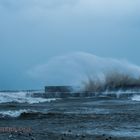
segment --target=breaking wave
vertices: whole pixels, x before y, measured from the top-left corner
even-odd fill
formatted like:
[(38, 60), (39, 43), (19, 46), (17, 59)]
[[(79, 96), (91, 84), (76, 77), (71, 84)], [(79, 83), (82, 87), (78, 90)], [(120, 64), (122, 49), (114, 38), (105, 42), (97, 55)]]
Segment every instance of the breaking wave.
[(140, 95), (134, 95), (132, 98), (133, 101), (140, 101)]
[(75, 52), (77, 53), (73, 53), (65, 55), (55, 57), (50, 60), (46, 63), (35, 67), (28, 72), (32, 78), (35, 78), (44, 85), (71, 85), (79, 87), (80, 91), (83, 92), (83, 91), (94, 92), (123, 91), (140, 91), (140, 67), (129, 62), (125, 60), (118, 60), (116, 59), (99, 57), (95, 55), (87, 53), (81, 52)]
[(20, 116), (23, 112), (27, 112), (29, 111), (24, 109), (22, 110), (12, 110), (4, 111), (0, 111), (0, 117), (1, 119), (8, 118), (16, 118)]
[(57, 100), (55, 98), (47, 99), (39, 97), (37, 98), (32, 97), (32, 93), (22, 92), (0, 92), (0, 103), (8, 103), (12, 102), (21, 103), (26, 103), (31, 104), (38, 103), (49, 102)]
[(30, 119), (34, 117), (38, 117), (42, 115), (41, 114), (43, 115), (43, 113), (28, 109), (22, 109), (20, 110), (12, 110), (4, 111), (0, 111), (0, 119), (6, 119), (19, 118), (23, 119), (27, 118)]
[(104, 81), (102, 81), (98, 79), (96, 80), (89, 77), (89, 79), (88, 80), (84, 82), (84, 90), (90, 92), (88, 91), (97, 92), (101, 92), (105, 91), (108, 92), (112, 91), (121, 92), (129, 92), (127, 93), (134, 92), (139, 92), (140, 90), (140, 79), (139, 75), (138, 77), (133, 77), (133, 76), (126, 73), (115, 72), (111, 73), (111, 72), (105, 75), (104, 76)]
[(25, 109), (21, 109), (19, 110), (14, 110), (0, 111), (0, 119), (18, 119), (16, 118), (21, 119), (40, 119), (48, 117), (54, 116), (58, 115), (56, 116), (61, 116), (65, 115), (63, 113), (51, 112), (43, 112), (35, 110)]

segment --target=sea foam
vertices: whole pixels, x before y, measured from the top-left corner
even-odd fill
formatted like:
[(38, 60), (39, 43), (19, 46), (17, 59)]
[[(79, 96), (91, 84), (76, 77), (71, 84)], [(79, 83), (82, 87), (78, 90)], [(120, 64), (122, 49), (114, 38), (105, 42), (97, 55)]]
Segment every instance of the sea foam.
[(140, 95), (134, 95), (132, 98), (133, 101), (140, 101)]
[[(135, 87), (140, 85), (140, 67), (134, 64), (130, 63), (126, 60), (121, 60), (110, 58), (100, 57), (89, 53), (81, 52), (76, 52), (74, 53), (68, 54), (60, 56), (55, 57), (46, 62), (46, 63), (35, 66), (35, 67), (28, 71), (28, 74), (33, 78), (43, 85), (70, 85), (82, 87), (86, 88), (90, 86), (90, 83), (93, 86), (97, 87), (98, 89), (103, 87), (104, 88), (103, 92), (104, 91), (108, 89), (108, 85), (106, 85), (106, 83), (110, 85), (111, 80), (113, 79), (113, 83), (114, 81), (118, 81), (114, 83), (118, 85), (115, 87), (118, 87), (119, 83), (123, 84), (123, 85), (131, 87)], [(110, 89), (112, 89), (113, 85), (112, 85)], [(130, 83), (126, 84), (124, 84), (128, 82)], [(122, 86), (121, 84), (120, 87)]]
[(4, 111), (0, 111), (0, 118), (14, 118), (19, 117), (22, 113), (27, 112), (29, 111), (24, 109), (22, 110), (12, 110)]
[(31, 104), (38, 103), (47, 102), (54, 101), (57, 99), (53, 98), (49, 99), (41, 98), (42, 97), (36, 98), (32, 97), (32, 93), (22, 92), (0, 92), (0, 103), (14, 102), (19, 103), (27, 103)]

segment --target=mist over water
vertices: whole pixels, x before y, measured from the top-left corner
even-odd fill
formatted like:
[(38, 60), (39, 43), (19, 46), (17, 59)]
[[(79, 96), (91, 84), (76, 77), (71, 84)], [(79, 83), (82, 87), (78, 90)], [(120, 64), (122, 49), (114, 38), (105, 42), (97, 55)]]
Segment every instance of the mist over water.
[(62, 85), (83, 86), (83, 83), (88, 82), (90, 78), (94, 81), (99, 81), (103, 84), (106, 80), (106, 75), (116, 73), (124, 74), (127, 75), (132, 78), (138, 79), (140, 76), (140, 67), (131, 63), (130, 63), (126, 60), (119, 60), (111, 58), (105, 58), (94, 55), (89, 53), (81, 52), (75, 52), (73, 53), (55, 57), (46, 62), (46, 63), (35, 66), (35, 67), (28, 71), (29, 76), (35, 80), (37, 80), (43, 84), (41, 85)]

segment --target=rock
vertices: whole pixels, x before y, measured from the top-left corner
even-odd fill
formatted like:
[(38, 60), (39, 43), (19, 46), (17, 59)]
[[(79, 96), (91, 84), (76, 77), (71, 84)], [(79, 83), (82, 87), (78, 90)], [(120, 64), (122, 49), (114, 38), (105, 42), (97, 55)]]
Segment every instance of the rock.
[(22, 132), (20, 132), (19, 131), (18, 136), (20, 136), (24, 133)]
[(68, 130), (68, 132), (71, 132), (71, 130)]
[(101, 136), (105, 137), (107, 135), (104, 134)]
[(77, 134), (76, 137), (79, 137), (79, 134)]
[(82, 134), (82, 138), (85, 138), (87, 136), (83, 135)]

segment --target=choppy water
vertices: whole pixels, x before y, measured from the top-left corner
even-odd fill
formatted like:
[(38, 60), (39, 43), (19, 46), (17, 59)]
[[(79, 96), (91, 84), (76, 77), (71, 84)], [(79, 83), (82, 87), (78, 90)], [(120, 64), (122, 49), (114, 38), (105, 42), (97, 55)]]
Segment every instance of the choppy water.
[[(66, 131), (64, 130), (71, 129), (73, 134), (78, 134), (82, 133), (90, 135), (96, 135), (105, 134), (110, 135), (114, 137), (131, 137), (132, 139), (136, 139), (140, 138), (140, 96), (138, 93), (130, 94), (130, 96), (125, 96), (125, 98), (120, 98), (117, 96), (112, 96), (105, 94), (101, 96), (91, 97), (68, 98), (64, 99), (58, 99), (52, 98), (48, 99), (40, 97), (32, 97), (32, 93), (22, 92), (10, 93), (6, 93), (0, 92), (0, 122), (6, 121), (12, 125), (19, 125), (20, 121), (23, 126), (26, 125), (26, 121), (30, 122), (31, 127), (33, 127), (34, 131), (40, 131), (35, 127), (38, 127), (43, 130), (48, 129), (54, 133), (62, 133)], [(35, 124), (32, 124), (33, 119)], [(14, 119), (14, 122), (10, 121)], [(2, 124), (5, 125), (7, 124)]]
[[(27, 113), (32, 113), (39, 112), (36, 109), (32, 110), (27, 106), (32, 104), (36, 104), (48, 102), (54, 101), (57, 99), (53, 98), (50, 98), (48, 99), (40, 97), (36, 98), (38, 97), (33, 97), (33, 93), (31, 92), (0, 92), (0, 106), (3, 106), (0, 109), (0, 117), (1, 119), (8, 118), (16, 118), (20, 116), (20, 115), (24, 113), (24, 114)], [(26, 108), (19, 109), (15, 109), (19, 106), (25, 105), (26, 103)], [(13, 107), (11, 110), (11, 106), (9, 106), (10, 105), (8, 104), (13, 105), (15, 106), (14, 110)]]
[(48, 102), (55, 100), (56, 99), (51, 98), (51, 99), (40, 98), (36, 98), (32, 97), (32, 91), (31, 93), (25, 92), (0, 92), (0, 103), (8, 103), (12, 102), (21, 103), (26, 103), (31, 104), (35, 103)]

